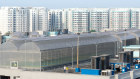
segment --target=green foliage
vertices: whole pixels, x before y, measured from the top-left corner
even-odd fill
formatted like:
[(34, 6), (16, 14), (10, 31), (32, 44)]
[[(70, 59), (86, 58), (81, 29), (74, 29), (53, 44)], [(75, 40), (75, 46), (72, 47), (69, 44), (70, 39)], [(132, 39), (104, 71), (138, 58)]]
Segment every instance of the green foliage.
[(89, 32), (96, 32), (96, 30), (92, 30)]
[(3, 35), (9, 36), (10, 34), (10, 32), (7, 32)]

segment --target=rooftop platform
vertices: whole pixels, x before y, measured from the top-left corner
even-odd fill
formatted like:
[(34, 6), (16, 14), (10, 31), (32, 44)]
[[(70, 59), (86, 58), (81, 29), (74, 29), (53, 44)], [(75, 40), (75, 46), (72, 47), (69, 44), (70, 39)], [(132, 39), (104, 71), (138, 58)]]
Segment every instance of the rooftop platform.
[(125, 49), (140, 49), (140, 45), (131, 45), (127, 46), (122, 47)]

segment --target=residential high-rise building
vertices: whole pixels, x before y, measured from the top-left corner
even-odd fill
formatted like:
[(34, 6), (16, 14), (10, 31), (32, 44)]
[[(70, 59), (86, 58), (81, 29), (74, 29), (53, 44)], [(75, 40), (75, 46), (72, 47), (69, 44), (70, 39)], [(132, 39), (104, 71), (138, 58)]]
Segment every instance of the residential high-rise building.
[(91, 9), (90, 12), (90, 31), (93, 30), (98, 31), (96, 32), (100, 32), (102, 30), (108, 29), (109, 27), (109, 9), (107, 8), (94, 8), (96, 9)]
[(31, 7), (33, 8), (29, 8), (30, 12), (30, 20), (29, 18), (30, 22), (30, 32), (35, 31), (47, 31), (49, 29), (48, 26), (48, 9), (44, 7)]
[(131, 10), (128, 8), (112, 8), (111, 10), (110, 8), (109, 14), (109, 18), (110, 16), (109, 21), (110, 21), (109, 24), (110, 22), (109, 29), (116, 31), (117, 30), (122, 30), (131, 28), (130, 23), (131, 25), (130, 14)]
[(9, 31), (7, 30), (11, 30), (8, 28), (8, 24), (10, 26), (8, 23), (8, 14), (9, 8), (7, 7), (1, 7), (0, 10), (0, 31), (2, 34), (6, 34), (5, 33)]
[(140, 29), (140, 8), (132, 8), (131, 11), (131, 28), (135, 28)]
[(68, 27), (69, 23), (72, 23), (68, 21), (70, 21), (71, 17), (71, 11), (68, 9), (63, 9), (62, 12), (62, 28), (64, 29), (68, 29)]
[(69, 18), (67, 19), (69, 19), (68, 23), (69, 22), (68, 28), (70, 32), (77, 33), (89, 32), (89, 24), (90, 26), (89, 18), (90, 20), (89, 15), (90, 17), (88, 9), (82, 8), (84, 9), (80, 8), (82, 9), (69, 9), (70, 11), (69, 12), (69, 16), (68, 14)]
[(56, 31), (62, 29), (62, 10), (52, 10), (54, 9), (48, 11), (48, 26), (50, 31)]
[(31, 32), (38, 31), (36, 32), (52, 31), (60, 31), (64, 29), (68, 29), (69, 33), (81, 33), (86, 32), (95, 31), (99, 32), (107, 30), (112, 30), (114, 31), (128, 29), (132, 28), (136, 28), (140, 29), (140, 8), (110, 8), (112, 9), (106, 8), (77, 8), (59, 9), (48, 9), (44, 7), (1, 7), (0, 10), (0, 30), (2, 34), (5, 34), (7, 32)]
[[(139, 18), (138, 11), (137, 9), (137, 15), (138, 16), (134, 16), (134, 12), (133, 11), (132, 13), (130, 8), (110, 8), (112, 9), (106, 8), (68, 8), (70, 9), (54, 10), (50, 10), (48, 14), (49, 20), (49, 28), (50, 26), (51, 30), (62, 29), (68, 29), (70, 33), (71, 32), (76, 33), (88, 32), (94, 30), (98, 32), (99, 32), (103, 30), (112, 30), (116, 31), (117, 30), (121, 30), (139, 27), (138, 22), (137, 25), (138, 26), (134, 25), (135, 20), (134, 23), (133, 21), (135, 17)], [(132, 25), (132, 21), (133, 23), (133, 27)], [(130, 14), (133, 13), (133, 15)], [(136, 20), (138, 21), (138, 19)]]
[(17, 7), (1, 7), (0, 10), (0, 30), (2, 33), (3, 34), (7, 32), (29, 32), (29, 10), (27, 8)]

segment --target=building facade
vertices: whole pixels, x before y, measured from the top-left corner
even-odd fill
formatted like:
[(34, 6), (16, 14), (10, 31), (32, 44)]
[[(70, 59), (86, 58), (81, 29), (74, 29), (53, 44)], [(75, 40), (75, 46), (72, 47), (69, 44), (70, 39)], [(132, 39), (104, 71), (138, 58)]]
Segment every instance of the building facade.
[(107, 8), (98, 8), (100, 9), (94, 8), (96, 9), (91, 9), (90, 12), (90, 31), (94, 30), (98, 32), (102, 31), (100, 30), (105, 30), (109, 28), (109, 9)]
[(8, 30), (8, 12), (9, 8), (7, 7), (1, 7), (0, 10), (0, 30), (2, 34), (5, 34)]
[(17, 7), (1, 7), (0, 12), (0, 30), (2, 34), (5, 34), (7, 32), (28, 32), (29, 30), (29, 10), (27, 8)]
[(140, 8), (132, 8), (131, 11), (131, 28), (133, 28), (140, 29)]
[(109, 28), (114, 31), (118, 30), (122, 30), (131, 28), (131, 22), (130, 18), (131, 18), (130, 14), (131, 10), (128, 8), (112, 8), (111, 10), (110, 8), (109, 14), (109, 18), (110, 16), (109, 20), (109, 22), (110, 20), (109, 25), (110, 23)]
[(30, 12), (30, 20), (29, 18), (30, 22), (30, 32), (37, 31), (47, 31), (48, 29), (48, 18), (47, 20), (48, 16), (48, 9), (44, 7), (31, 7), (33, 8), (29, 8)]
[(100, 32), (108, 30), (114, 30), (112, 31), (123, 30), (133, 28), (140, 29), (140, 20), (139, 22), (140, 14), (140, 8), (98, 8), (77, 8), (59, 9), (48, 9), (44, 7), (2, 7), (0, 9), (0, 30), (2, 34), (5, 34), (7, 32), (24, 32), (51, 31), (60, 31), (64, 29), (68, 29), (69, 33), (78, 33), (89, 32), (93, 31)]
[(89, 20), (89, 11), (86, 9), (70, 9), (70, 13), (71, 12), (69, 16), (70, 16), (70, 17), (69, 21), (70, 19), (69, 23), (70, 21), (69, 25), (71, 26), (67, 26), (72, 29), (69, 29), (70, 32), (77, 33), (89, 32), (89, 23), (90, 25)]
[(49, 10), (48, 13), (48, 23), (49, 31), (56, 31), (62, 29), (63, 24), (62, 23), (62, 10)]
[(26, 32), (41, 31), (47, 31), (48, 29), (48, 12), (47, 8), (41, 7), (32, 7), (28, 8), (18, 7), (1, 7), (0, 10), (0, 30), (2, 34), (4, 34), (8, 32)]

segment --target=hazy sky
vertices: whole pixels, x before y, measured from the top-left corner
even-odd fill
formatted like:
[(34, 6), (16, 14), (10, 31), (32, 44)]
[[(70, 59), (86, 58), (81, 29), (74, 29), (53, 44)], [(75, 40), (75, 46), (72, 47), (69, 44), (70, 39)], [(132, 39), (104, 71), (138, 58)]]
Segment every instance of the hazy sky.
[(34, 6), (38, 7), (38, 6), (50, 8), (140, 8), (140, 0), (0, 0), (0, 6), (26, 6), (31, 7), (33, 6), (36, 7)]

